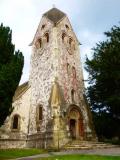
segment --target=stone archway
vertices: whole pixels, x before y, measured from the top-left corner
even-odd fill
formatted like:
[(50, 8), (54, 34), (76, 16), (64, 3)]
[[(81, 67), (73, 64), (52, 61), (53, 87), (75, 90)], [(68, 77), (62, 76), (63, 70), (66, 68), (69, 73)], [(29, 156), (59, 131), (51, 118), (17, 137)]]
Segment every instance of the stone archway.
[(74, 106), (70, 106), (68, 113), (68, 119), (69, 131), (72, 139), (84, 139), (84, 130), (83, 121), (83, 117), (81, 112), (79, 108), (78, 107), (73, 105)]

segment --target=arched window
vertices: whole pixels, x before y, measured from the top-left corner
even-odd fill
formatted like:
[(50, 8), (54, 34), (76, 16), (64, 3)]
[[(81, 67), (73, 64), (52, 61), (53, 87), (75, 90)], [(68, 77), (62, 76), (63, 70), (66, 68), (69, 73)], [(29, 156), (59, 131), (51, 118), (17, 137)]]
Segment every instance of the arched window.
[(42, 25), (41, 29), (42, 31), (45, 27), (45, 23), (44, 25)]
[(69, 26), (67, 24), (65, 25), (66, 29), (69, 29)]
[(13, 130), (17, 130), (20, 128), (19, 124), (20, 126), (20, 121), (19, 123), (20, 119), (20, 116), (18, 115), (14, 115), (13, 117), (12, 124), (12, 128)]
[(73, 78), (76, 78), (76, 70), (74, 66), (72, 68), (72, 74)]
[(67, 63), (67, 73), (69, 76), (70, 72), (70, 65), (71, 64)]
[(49, 40), (49, 34), (47, 32), (45, 35), (45, 40), (48, 44)]
[(43, 109), (42, 105), (39, 105), (37, 108), (37, 121), (39, 121), (43, 119)]
[(72, 89), (71, 92), (71, 99), (74, 104), (75, 99), (74, 101), (75, 93), (74, 89)]
[(42, 46), (42, 39), (40, 38), (36, 41), (35, 46), (36, 44), (36, 48), (41, 48)]
[(64, 32), (62, 35), (62, 41), (64, 44), (66, 35)]
[(73, 42), (72, 38), (69, 38), (69, 42), (70, 48), (72, 46), (72, 42)]
[(43, 117), (42, 112), (42, 106), (39, 106), (39, 120), (42, 120), (42, 115)]
[(75, 50), (75, 43), (73, 39), (71, 38), (69, 38), (69, 46), (72, 51)]
[(39, 48), (43, 47), (42, 46), (42, 39), (40, 39), (42, 38), (38, 39), (39, 44)]

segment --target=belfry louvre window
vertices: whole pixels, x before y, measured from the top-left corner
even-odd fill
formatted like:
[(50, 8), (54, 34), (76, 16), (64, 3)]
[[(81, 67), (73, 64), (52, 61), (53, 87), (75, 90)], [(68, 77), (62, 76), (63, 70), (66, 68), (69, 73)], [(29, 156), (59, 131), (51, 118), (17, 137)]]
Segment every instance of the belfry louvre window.
[(12, 129), (19, 129), (19, 115), (15, 115), (13, 118), (12, 127)]

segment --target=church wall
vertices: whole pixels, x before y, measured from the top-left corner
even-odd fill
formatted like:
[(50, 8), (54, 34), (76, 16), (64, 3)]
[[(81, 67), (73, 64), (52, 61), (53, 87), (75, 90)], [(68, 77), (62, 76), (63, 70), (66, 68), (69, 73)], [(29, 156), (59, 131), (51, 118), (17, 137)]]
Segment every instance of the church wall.
[[(72, 103), (71, 94), (71, 90), (74, 89), (77, 93), (75, 99), (76, 102), (79, 106), (79, 102), (80, 94), (82, 95), (83, 91), (83, 78), (81, 73), (82, 67), (80, 61), (79, 45), (74, 33), (69, 22), (67, 18), (63, 18), (65, 19), (58, 25), (58, 46), (62, 46), (60, 47), (59, 56), (60, 62), (58, 70), (59, 74), (59, 83), (60, 83), (62, 87), (64, 92), (64, 96), (66, 101), (66, 103), (70, 104)], [(71, 48), (69, 44), (69, 39), (71, 38), (75, 46), (75, 51), (72, 46)], [(62, 39), (62, 33), (65, 33), (66, 35), (66, 41), (63, 42)], [(76, 71), (76, 77), (74, 77), (72, 69), (72, 67), (74, 67)], [(65, 25), (67, 24), (69, 27), (69, 29), (66, 29)]]
[[(32, 47), (31, 64), (30, 78), (29, 79), (31, 87), (31, 102), (30, 115), (30, 119), (33, 121), (30, 121), (30, 133), (28, 134), (34, 134), (38, 132), (37, 130), (36, 121), (36, 107), (40, 105), (44, 106), (43, 107), (43, 118), (40, 124), (40, 132), (45, 132), (47, 122), (50, 117), (50, 108), (49, 101), (52, 84), (54, 80), (54, 76), (55, 72), (54, 67), (53, 61), (54, 63), (54, 57), (52, 53), (53, 37), (52, 38), (53, 35), (52, 30), (53, 24), (49, 22), (47, 18), (42, 18), (41, 22), (38, 28), (34, 42)], [(37, 39), (37, 37), (38, 37), (42, 38), (43, 42), (43, 46), (41, 48), (37, 49), (35, 43)], [(43, 36), (47, 31), (49, 34), (49, 43), (46, 43), (44, 40), (44, 36)], [(45, 24), (45, 28), (41, 30), (41, 28), (43, 24)]]
[[(26, 140), (28, 132), (29, 116), (30, 100), (30, 87), (26, 92), (13, 102), (13, 105), (14, 109), (10, 116), (8, 117), (7, 118), (4, 125), (0, 128), (0, 148), (24, 148), (26, 145)], [(19, 125), (18, 129), (12, 129), (13, 121), (13, 116), (15, 115), (19, 115)]]
[[(66, 104), (66, 107), (62, 109), (66, 112), (68, 108), (71, 104), (73, 104), (77, 105), (80, 109), (83, 115), (83, 119), (85, 136), (89, 135), (88, 134), (92, 137), (92, 133), (91, 126), (89, 126), (89, 120), (88, 113), (86, 107), (85, 101), (83, 96), (84, 90), (83, 75), (82, 70), (82, 66), (80, 60), (79, 42), (78, 41), (71, 26), (67, 17), (66, 16), (58, 25), (58, 30), (57, 34), (58, 39), (59, 53), (59, 58), (58, 56), (59, 61), (59, 65), (58, 70), (59, 74), (59, 83), (62, 89), (64, 96)], [(73, 88), (74, 92), (75, 90), (74, 97), (74, 103), (72, 100), (71, 92)], [(64, 33), (66, 37), (64, 41), (64, 43), (62, 39), (62, 33)], [(72, 39), (73, 43), (73, 44), (70, 48), (69, 40)], [(74, 68), (76, 73), (74, 75), (73, 70), (74, 72), (73, 68)], [(67, 25), (70, 28), (66, 28), (66, 23)]]

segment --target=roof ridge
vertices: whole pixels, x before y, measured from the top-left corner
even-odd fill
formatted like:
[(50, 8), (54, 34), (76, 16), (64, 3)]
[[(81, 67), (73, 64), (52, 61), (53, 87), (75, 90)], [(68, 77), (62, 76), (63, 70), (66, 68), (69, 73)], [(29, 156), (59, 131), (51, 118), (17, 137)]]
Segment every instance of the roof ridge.
[(15, 101), (23, 92), (24, 94), (24, 90), (25, 92), (29, 87), (29, 81), (28, 81), (26, 82), (25, 82), (19, 86), (17, 88), (13, 97), (13, 101)]

